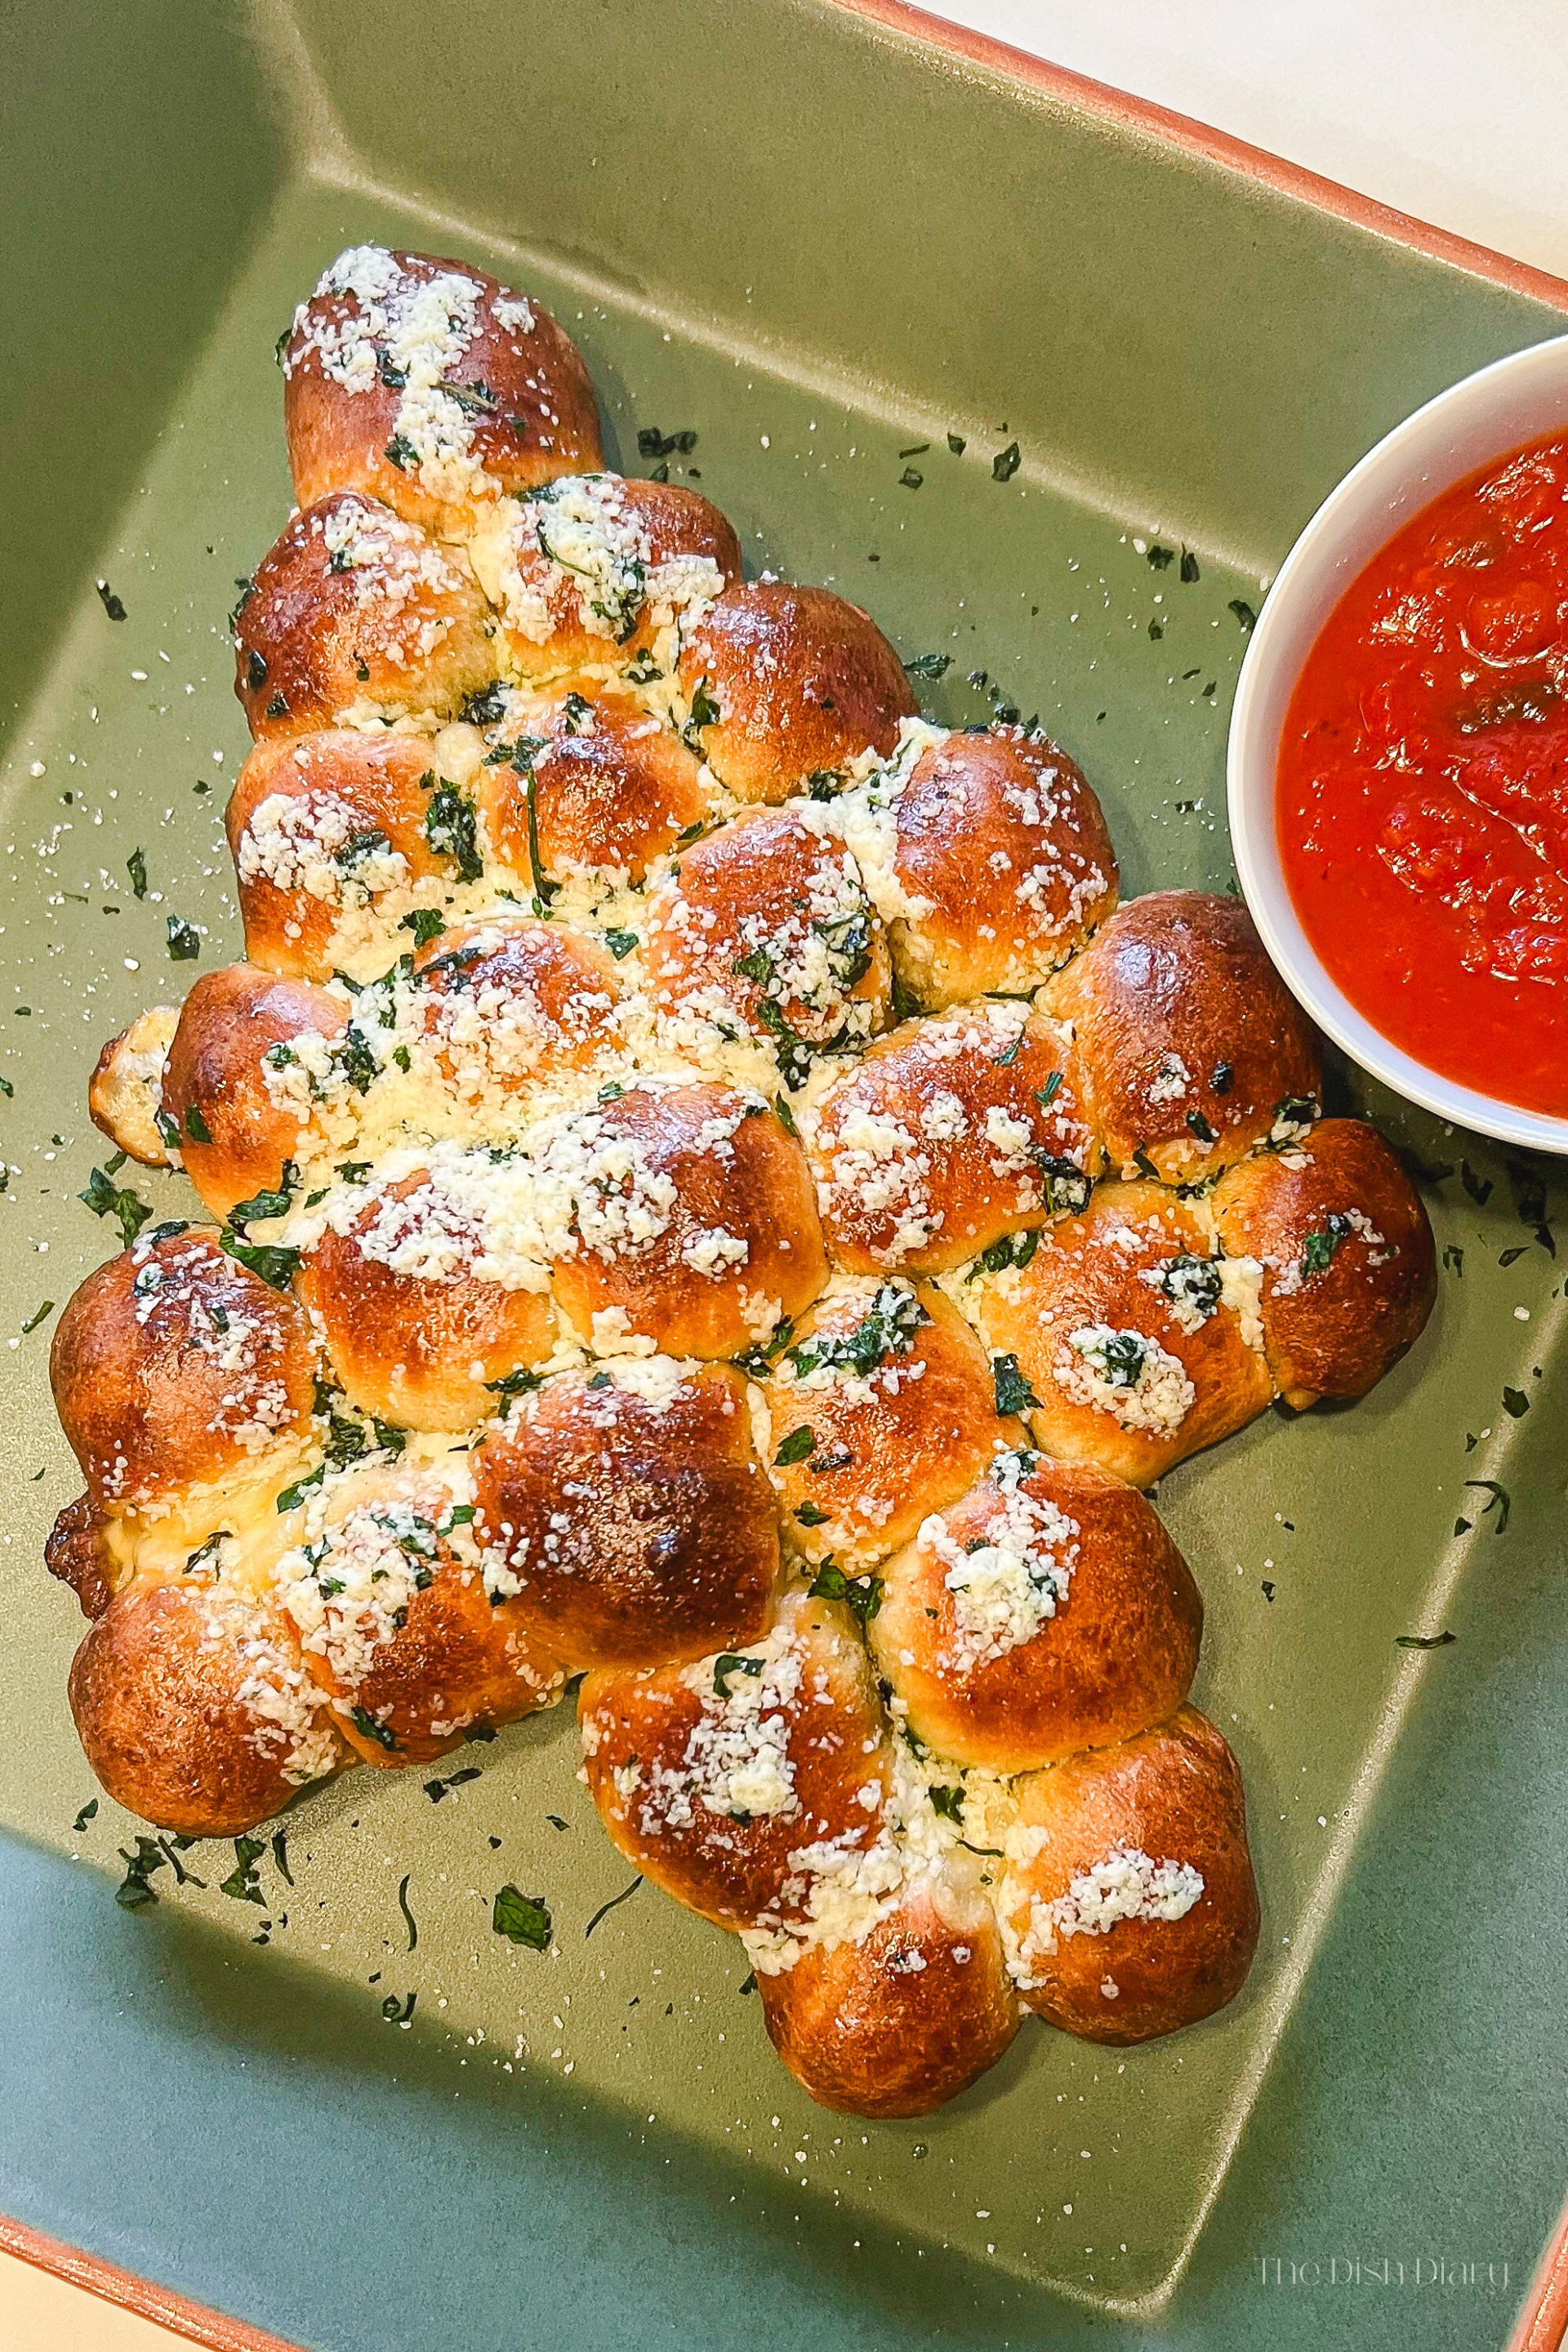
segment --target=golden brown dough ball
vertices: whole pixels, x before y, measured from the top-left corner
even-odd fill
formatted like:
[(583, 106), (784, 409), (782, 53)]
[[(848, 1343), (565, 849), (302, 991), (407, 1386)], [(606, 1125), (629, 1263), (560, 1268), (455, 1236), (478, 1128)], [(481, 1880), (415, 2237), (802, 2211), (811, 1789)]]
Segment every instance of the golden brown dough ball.
[(348, 1473), (289, 1515), (297, 1545), (279, 1564), (279, 1606), (298, 1629), (306, 1664), (331, 1699), (336, 1725), (361, 1759), (386, 1769), (426, 1762), (457, 1746), (474, 1727), (504, 1724), (551, 1701), (565, 1678), (560, 1664), (538, 1645), (510, 1595), (512, 1580), (483, 1552), (471, 1533), (473, 1505), (458, 1500), (454, 1480), (437, 1466), (371, 1465)]
[(496, 657), (487, 604), (475, 582), (458, 560), (380, 503), (344, 490), (297, 513), (258, 566), (235, 613), (236, 691), (255, 737), (284, 740), (334, 725), (350, 713), (387, 719), (427, 712), (452, 717), (496, 677)]
[(781, 802), (806, 790), (814, 778), (838, 777), (869, 747), (884, 757), (896, 747), (899, 719), (914, 714), (917, 703), (895, 651), (868, 615), (830, 591), (770, 580), (732, 586), (710, 608), (684, 639), (677, 673), (690, 717), (687, 738), (725, 787), (741, 802)]
[(426, 997), (425, 1031), (444, 1078), (460, 1098), (482, 1100), (495, 1089), (509, 1095), (584, 1066), (602, 1050), (619, 1042), (616, 1014), (622, 993), (611, 959), (595, 942), (556, 923), (498, 912), (451, 924), (415, 954), (414, 975)]
[(885, 1024), (890, 994), (890, 966), (885, 932), (852, 855), (828, 826), (826, 813), (810, 802), (746, 812), (692, 845), (649, 898), (647, 960), (651, 992), (667, 1014), (685, 1013), (745, 1031), (774, 1046), (789, 1083), (799, 1084), (810, 1070), (806, 1047), (862, 1042)]
[(503, 1430), (488, 1433), (473, 1459), (479, 1513), (475, 1529), (504, 1559), (521, 1587), (515, 1605), (535, 1638), (575, 1667), (635, 1666), (701, 1657), (763, 1638), (772, 1622), (780, 1555), (776, 1507), (756, 1455), (744, 1383), (728, 1366), (690, 1367), (655, 1358), (560, 1374), (518, 1402)]
[(330, 1227), (306, 1250), (298, 1277), (300, 1296), (313, 1317), (338, 1380), (353, 1405), (384, 1421), (426, 1431), (468, 1429), (493, 1413), (497, 1401), (489, 1385), (550, 1355), (558, 1328), (542, 1262), (519, 1263), (494, 1249), (485, 1208), (497, 1189), (489, 1153), (448, 1151), (378, 1190), (341, 1233)]
[(1014, 1784), (1016, 1816), (1006, 1840), (1011, 1862), (999, 1904), (1016, 1958), (1015, 1976), (1026, 2002), (1051, 2023), (1090, 2040), (1126, 2044), (1173, 2031), (1219, 2010), (1241, 1989), (1256, 1946), (1260, 1916), (1247, 1840), (1245, 1800), (1236, 1760), (1219, 1732), (1194, 1709), (1184, 1706), (1169, 1723), (1115, 1748), (1090, 1750)]
[(628, 1337), (651, 1339), (661, 1351), (677, 1356), (734, 1357), (766, 1338), (783, 1318), (798, 1316), (822, 1288), (827, 1274), (810, 1172), (799, 1143), (759, 1097), (725, 1084), (637, 1081), (622, 1088), (613, 1081), (591, 1107), (547, 1120), (531, 1140), (558, 1302), (582, 1336), (610, 1354)]
[(530, 803), (542, 879), (618, 872), (633, 882), (643, 881), (650, 863), (709, 813), (710, 799), (698, 760), (672, 730), (630, 692), (573, 677), (549, 691), (511, 697), (494, 757), (480, 768), (475, 789), (489, 848), (514, 872), (533, 885)]
[(75, 1656), (68, 1692), (76, 1726), (90, 1768), (114, 1801), (159, 1828), (196, 1838), (238, 1835), (283, 1808), (305, 1783), (339, 1769), (350, 1759), (303, 1664), (293, 1627), (279, 1612), (196, 1577), (131, 1587), (118, 1595), (89, 1630)]
[(1212, 1206), (1221, 1242), (1229, 1255), (1260, 1263), (1264, 1348), (1275, 1381), (1289, 1404), (1302, 1410), (1322, 1396), (1358, 1397), (1371, 1389), (1409, 1349), (1426, 1324), (1436, 1295), (1435, 1249), (1426, 1212), (1393, 1150), (1374, 1129), (1358, 1121), (1329, 1118), (1283, 1153), (1260, 1155), (1231, 1171), (1215, 1190)]
[(276, 972), (317, 980), (328, 977), (338, 960), (333, 942), (343, 921), (426, 877), (447, 877), (455, 872), (454, 860), (432, 848), (426, 827), (437, 785), (429, 741), (415, 737), (341, 730), (258, 744), (240, 772), (226, 814), (229, 845), (235, 859), (247, 959)]
[(310, 1071), (347, 1026), (346, 1008), (337, 997), (310, 983), (239, 963), (201, 975), (189, 992), (169, 1050), (162, 1093), (165, 1133), (177, 1144), (193, 1183), (212, 1214), (225, 1219), (237, 1205), (280, 1184), (286, 1162), (299, 1155), (304, 1137), (319, 1132)]
[(771, 1634), (741, 1653), (639, 1672), (605, 1668), (587, 1676), (578, 1710), (588, 1784), (609, 1835), (636, 1867), (683, 1904), (722, 1927), (775, 1931), (806, 1923), (826, 1885), (856, 1874), (857, 1864), (879, 1840), (891, 1768), (889, 1745), (861, 1641), (847, 1609), (795, 1593), (784, 1598)]
[(868, 1628), (874, 1656), (906, 1709), (909, 1726), (926, 1745), (963, 1765), (1009, 1774), (1058, 1763), (1079, 1750), (1121, 1741), (1168, 1717), (1185, 1697), (1198, 1657), (1204, 1608), (1192, 1575), (1151, 1506), (1133, 1488), (1095, 1465), (1013, 1452), (961, 1499), (923, 1524), (915, 1541), (887, 1563), (882, 1607)]
[(1226, 1261), (1211, 1259), (1205, 1230), (1193, 1210), (1157, 1185), (1110, 1183), (1097, 1188), (1083, 1212), (1044, 1229), (1026, 1256), (976, 1281), (972, 1295), (982, 1334), (997, 1361), (999, 1395), (1014, 1388), (1037, 1438), (1050, 1453), (1069, 1459), (1089, 1459), (1138, 1486), (1150, 1484), (1175, 1463), (1240, 1429), (1270, 1402), (1273, 1391), (1257, 1322), (1255, 1285)]
[(500, 646), (507, 674), (523, 681), (554, 677), (574, 667), (613, 665), (653, 672), (655, 645), (662, 630), (688, 623), (742, 574), (740, 543), (724, 516), (700, 495), (681, 486), (599, 473), (562, 479), (525, 499), (499, 507), (481, 523), (470, 553), (477, 574), (500, 617)]
[(1058, 747), (1013, 726), (950, 735), (917, 760), (894, 803), (896, 878), (905, 898), (928, 910), (896, 926), (893, 946), (901, 978), (922, 1003), (936, 1009), (992, 992), (1024, 992), (1042, 982), (1116, 906), (1119, 868), (1099, 802), (1077, 766)]
[(924, 1517), (954, 1499), (984, 1472), (998, 1449), (1022, 1442), (1021, 1425), (997, 1416), (994, 1379), (984, 1350), (953, 1307), (932, 1286), (889, 1278), (839, 1277), (796, 1327), (792, 1344), (779, 1354), (763, 1385), (771, 1430), (768, 1458), (796, 1548), (813, 1560), (830, 1556), (852, 1571), (868, 1568), (907, 1541)]
[(57, 1410), (96, 1504), (112, 1512), (132, 1509), (243, 1472), (297, 1440), (310, 1422), (313, 1391), (312, 1352), (307, 1323), (294, 1297), (272, 1288), (223, 1250), (212, 1230), (175, 1223), (157, 1226), (87, 1277), (61, 1315), (53, 1343), (50, 1370)]
[(1019, 2005), (1009, 1979), (994, 1916), (984, 1899), (955, 1897), (941, 1886), (911, 1894), (858, 1941), (814, 1946), (781, 1972), (757, 1974), (764, 2021), (778, 2054), (812, 2097), (825, 2106), (856, 2115), (898, 2118), (928, 2114), (970, 2085), (1005, 2053), (1019, 2026)]
[(826, 1087), (805, 1122), (830, 1250), (837, 1265), (858, 1271), (896, 1266), (928, 1272), (949, 1270), (1015, 1233), (1083, 1202), (1099, 1165), (1098, 1146), (1084, 1112), (1081, 1076), (1070, 1040), (1053, 1022), (1021, 1006), (980, 1003), (937, 1017), (903, 1023)]
[(296, 316), (281, 349), (286, 435), (297, 496), (302, 507), (342, 488), (367, 491), (415, 523), (447, 537), (459, 537), (497, 499), (600, 460), (600, 444), (593, 387), (575, 346), (543, 308), (466, 263), (363, 245), (340, 254)]
[(1322, 1084), (1318, 1034), (1273, 969), (1243, 905), (1227, 897), (1178, 890), (1153, 893), (1122, 904), (1079, 956), (1048, 983), (1045, 1001), (1057, 1018), (1073, 1024), (1091, 1112), (1112, 1167), (1185, 1184), (1235, 1162), (1271, 1133), (1313, 1117)]
[(153, 1006), (140, 1015), (103, 1046), (89, 1085), (89, 1113), (95, 1126), (142, 1166), (170, 1166), (170, 1149), (157, 1124), (166, 1055), (180, 1018), (178, 1007)]

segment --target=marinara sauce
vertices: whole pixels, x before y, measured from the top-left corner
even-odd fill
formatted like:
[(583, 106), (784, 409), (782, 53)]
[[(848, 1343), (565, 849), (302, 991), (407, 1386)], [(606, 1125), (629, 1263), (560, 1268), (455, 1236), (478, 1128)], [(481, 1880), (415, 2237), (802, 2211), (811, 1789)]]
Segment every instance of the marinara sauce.
[(1320, 957), (1349, 998), (1396, 1045), (1447, 1076), (1537, 1112), (1568, 1115), (1568, 435), (1556, 435), (1493, 462), (1435, 500), (1385, 545), (1348, 588), (1313, 646), (1289, 707), (1278, 775), (1278, 824), (1285, 874), (1300, 919)]

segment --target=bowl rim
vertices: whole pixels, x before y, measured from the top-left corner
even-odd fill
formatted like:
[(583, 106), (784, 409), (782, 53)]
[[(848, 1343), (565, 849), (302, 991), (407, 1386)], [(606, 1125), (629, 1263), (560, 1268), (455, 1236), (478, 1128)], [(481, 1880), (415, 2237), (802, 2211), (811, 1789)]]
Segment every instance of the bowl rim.
[[(1321, 1030), (1363, 1069), (1405, 1098), (1462, 1128), (1521, 1147), (1568, 1156), (1568, 1117), (1536, 1112), (1453, 1080), (1390, 1041), (1356, 1006), (1324, 967), (1294, 907), (1280, 859), (1274, 817), (1278, 744), (1287, 705), (1308, 653), (1345, 586), (1416, 512), (1496, 456), (1568, 423), (1568, 333), (1547, 337), (1472, 372), (1415, 408), (1373, 444), (1322, 500), (1294, 542), (1268, 590), (1244, 656), (1231, 714), (1226, 753), (1227, 814), (1237, 875), (1248, 911), (1278, 971)], [(1523, 409), (1539, 398), (1542, 413), (1535, 425), (1499, 426), (1490, 439), (1478, 428), (1510, 397)]]

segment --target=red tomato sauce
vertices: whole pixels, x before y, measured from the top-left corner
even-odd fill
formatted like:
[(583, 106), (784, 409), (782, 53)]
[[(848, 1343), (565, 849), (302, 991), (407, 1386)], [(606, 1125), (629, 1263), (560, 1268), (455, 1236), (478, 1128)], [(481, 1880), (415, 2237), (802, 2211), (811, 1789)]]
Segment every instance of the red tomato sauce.
[(1540, 1113), (1568, 1115), (1568, 435), (1557, 435), (1495, 461), (1436, 499), (1386, 543), (1345, 592), (1314, 644), (1289, 706), (1279, 765), (1277, 814), (1284, 870), (1300, 918), (1320, 957), (1352, 1002), (1392, 1042), (1446, 1076)]

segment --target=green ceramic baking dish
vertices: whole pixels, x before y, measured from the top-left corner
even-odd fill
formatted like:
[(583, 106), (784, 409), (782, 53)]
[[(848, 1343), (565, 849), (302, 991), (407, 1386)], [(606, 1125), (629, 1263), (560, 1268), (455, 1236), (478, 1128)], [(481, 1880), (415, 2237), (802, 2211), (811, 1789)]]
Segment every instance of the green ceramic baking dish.
[[(944, 721), (1037, 709), (1100, 790), (1132, 888), (1228, 881), (1222, 761), (1230, 689), (1266, 578), (1335, 478), (1403, 411), (1481, 362), (1558, 331), (1568, 292), (1169, 120), (887, 5), (801, 1), (297, 0), (292, 11), (87, 1), (5, 21), (5, 753), (0, 1351), (9, 1479), (0, 1557), (0, 2209), (30, 2231), (321, 2352), (513, 2347), (1500, 2347), (1509, 2336), (1564, 2186), (1562, 1890), (1568, 1878), (1563, 1685), (1563, 1179), (1335, 1076), (1340, 1099), (1381, 1121), (1421, 1170), (1445, 1262), (1439, 1311), (1415, 1355), (1354, 1411), (1275, 1417), (1167, 1480), (1159, 1501), (1206, 1591), (1210, 1627), (1197, 1698), (1236, 1745), (1249, 1789), (1266, 1925), (1258, 1968), (1235, 2007), (1184, 2036), (1119, 2055), (1031, 2029), (981, 2088), (921, 2125), (856, 2125), (812, 2107), (771, 2058), (734, 1946), (640, 1889), (597, 1832), (558, 1717), (503, 1734), (460, 1787), (353, 1778), (302, 1802), (248, 1874), (205, 1846), (140, 1910), (115, 1902), (135, 1826), (94, 1793), (63, 1699), (78, 1622), (38, 1554), (75, 1479), (44, 1377), (54, 1310), (110, 1244), (77, 1197), (100, 1151), (82, 1102), (98, 1043), (167, 985), (167, 917), (200, 926), (202, 961), (226, 961), (237, 939), (218, 819), (243, 744), (225, 631), (234, 590), (287, 510), (273, 339), (338, 247), (371, 236), (493, 262), (561, 313), (595, 373), (616, 463), (647, 470), (649, 435), (734, 518), (751, 558), (868, 604), (904, 653), (953, 657), (927, 698)], [(489, 1906), (506, 1880), (547, 1896), (557, 1936), (545, 1955), (493, 1936)]]

